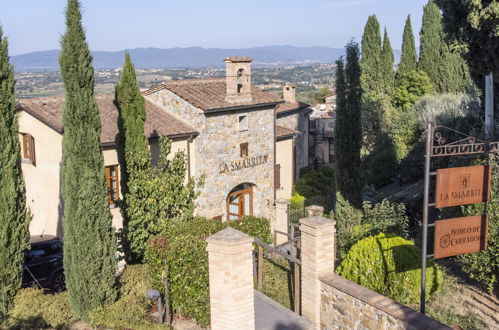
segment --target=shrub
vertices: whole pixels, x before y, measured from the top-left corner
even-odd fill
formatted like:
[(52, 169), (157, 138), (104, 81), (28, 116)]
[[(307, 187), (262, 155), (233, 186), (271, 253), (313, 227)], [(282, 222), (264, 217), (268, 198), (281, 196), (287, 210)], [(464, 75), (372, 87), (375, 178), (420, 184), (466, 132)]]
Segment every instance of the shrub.
[(210, 321), (208, 266), (208, 255), (206, 251), (206, 238), (211, 235), (229, 226), (246, 233), (251, 236), (260, 238), (269, 243), (271, 242), (270, 223), (268, 219), (252, 217), (246, 217), (240, 220), (227, 222), (221, 222), (200, 218), (189, 221), (172, 221), (163, 235), (154, 237), (150, 239), (146, 253), (146, 260), (152, 281), (152, 287), (162, 292), (164, 291), (163, 279), (164, 273), (164, 261), (168, 266), (168, 273), (170, 304), (172, 312), (193, 318), (202, 326), (208, 325)]
[(300, 210), (304, 208), (306, 198), (298, 193), (295, 192), (291, 198), (290, 201), (290, 208), (294, 210)]
[(349, 248), (355, 243), (351, 241), (352, 230), (355, 226), (360, 225), (362, 218), (362, 212), (353, 206), (347, 201), (343, 197), (340, 193), (336, 193), (336, 205), (335, 210), (330, 213), (331, 218), (336, 221), (337, 231), (337, 248), (341, 259), (347, 253)]
[[(334, 204), (335, 184), (334, 169), (327, 166), (321, 166), (318, 170), (306, 172), (305, 174), (298, 179), (295, 185), (295, 192), (303, 196), (308, 200), (317, 196), (320, 196), (324, 198), (324, 206), (327, 212), (332, 208)], [(306, 205), (311, 205), (309, 201)]]
[[(420, 262), (421, 251), (414, 243), (395, 235), (382, 233), (378, 235), (366, 238), (356, 243), (349, 251), (337, 270), (338, 274), (361, 285), (404, 304), (419, 302), (421, 273)], [(432, 261), (428, 263), (426, 284), (427, 290), (427, 299), (438, 290), (442, 281), (442, 273)]]
[(15, 298), (13, 307), (9, 314), (8, 326), (15, 329), (40, 328), (47, 326), (58, 328), (68, 326), (78, 320), (69, 306), (68, 293), (64, 292), (54, 295), (48, 294), (44, 294), (42, 289), (28, 288), (19, 291)]

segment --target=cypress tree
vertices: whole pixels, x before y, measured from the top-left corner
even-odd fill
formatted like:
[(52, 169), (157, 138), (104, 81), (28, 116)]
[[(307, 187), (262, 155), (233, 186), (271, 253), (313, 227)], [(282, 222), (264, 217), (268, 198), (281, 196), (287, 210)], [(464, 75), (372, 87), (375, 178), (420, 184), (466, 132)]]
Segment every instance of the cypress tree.
[[(124, 245), (126, 256), (128, 262), (134, 262), (141, 259), (142, 255), (138, 250), (135, 243), (136, 232), (134, 233), (132, 229), (137, 222), (143, 222), (143, 217), (147, 212), (147, 206), (148, 202), (143, 191), (145, 187), (144, 180), (147, 174), (145, 171), (149, 169), (150, 165), (150, 160), (146, 138), (144, 134), (144, 125), (146, 117), (145, 102), (137, 83), (135, 70), (129, 54), (125, 53), (125, 61), (119, 85), (116, 86), (115, 95), (115, 102), (119, 110), (119, 151), (121, 163), (124, 169), (122, 177), (124, 202), (122, 210), (124, 217)], [(147, 233), (144, 233), (141, 242), (148, 237)]]
[(361, 85), (364, 96), (368, 97), (371, 95), (378, 95), (384, 92), (384, 72), (382, 62), (382, 44), (380, 32), (380, 25), (375, 15), (369, 16), (365, 26), (362, 38), (362, 57), (360, 62), (361, 74)]
[(59, 59), (65, 90), (65, 101), (63, 111), (63, 128), (62, 194), (64, 202), (63, 228), (64, 232), (64, 267), (71, 308), (77, 316), (88, 322), (88, 311), (114, 300), (116, 295), (114, 275), (116, 267), (115, 257), (116, 249), (115, 233), (112, 224), (107, 198), (103, 156), (100, 142), (101, 128), (99, 113), (94, 93), (94, 71), (92, 65), (92, 57), (89, 51), (81, 21), (80, 4), (78, 0), (68, 0), (66, 11), (66, 31), (61, 40), (61, 51)]
[(392, 93), (394, 86), (394, 68), (393, 70), (394, 62), (394, 58), (393, 51), (391, 45), (386, 28), (385, 27), (383, 41), (382, 56), (382, 60), (384, 72), (385, 89), (385, 93), (390, 94)]
[(443, 39), (443, 30), (439, 8), (430, 0), (424, 7), (421, 31), (420, 32), (420, 53), (418, 65), (418, 69), (427, 73), (431, 80), (437, 93), (448, 92), (447, 84), (450, 77), (448, 65), (448, 49)]
[(405, 24), (403, 33), (402, 50), (400, 61), (398, 67), (397, 73), (397, 77), (398, 77), (406, 73), (417, 69), (417, 58), (414, 37), (411, 24), (410, 15), (408, 15)]
[(337, 63), (337, 75), (336, 82), (337, 104), (337, 114), (335, 124), (334, 139), (334, 143), (336, 155), (336, 169), (335, 174), (337, 191), (342, 194), (344, 198), (355, 206), (360, 207), (362, 202), (362, 183), (360, 177), (360, 158), (361, 140), (362, 136), (361, 131), (361, 103), (362, 91), (360, 86), (359, 45), (351, 41), (346, 46), (346, 64), (345, 69), (342, 58)]
[(24, 252), (28, 247), (29, 235), (29, 224), (30, 218), (27, 212), (25, 196), (25, 186), (21, 170), (20, 159), (20, 147), (18, 137), (18, 125), (16, 116), (14, 86), (14, 75), (13, 68), (9, 63), (7, 40), (3, 36), (2, 28), (0, 26), (0, 145), (2, 149), (0, 156), (0, 288), (0, 325), (6, 317), (13, 298), (17, 291), (21, 287)]

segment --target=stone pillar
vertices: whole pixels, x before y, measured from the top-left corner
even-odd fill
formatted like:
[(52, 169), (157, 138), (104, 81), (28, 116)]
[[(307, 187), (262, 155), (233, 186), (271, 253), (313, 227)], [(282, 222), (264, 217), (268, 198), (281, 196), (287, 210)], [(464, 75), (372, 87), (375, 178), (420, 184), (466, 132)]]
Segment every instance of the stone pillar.
[(317, 329), (320, 329), (320, 323), (321, 287), (319, 279), (320, 276), (333, 274), (334, 270), (335, 254), (335, 222), (329, 219), (322, 217), (309, 217), (300, 219), (301, 239), (301, 286), (302, 308), (302, 314), (315, 324)]
[(316, 205), (312, 205), (305, 208), (309, 217), (322, 217), (324, 213), (324, 207)]
[(253, 239), (254, 238), (232, 228), (227, 228), (206, 239), (209, 263), (209, 281), (210, 297), (211, 329), (216, 330), (232, 329), (255, 330), (254, 296), (253, 281), (252, 253), (253, 247), (252, 245)]
[[(281, 232), (288, 233), (288, 211), (289, 199), (278, 199), (275, 201), (276, 213), (276, 217), (272, 224), (272, 231), (277, 230)], [(287, 241), (288, 237), (283, 234), (277, 234), (277, 240), (276, 244), (278, 245)]]

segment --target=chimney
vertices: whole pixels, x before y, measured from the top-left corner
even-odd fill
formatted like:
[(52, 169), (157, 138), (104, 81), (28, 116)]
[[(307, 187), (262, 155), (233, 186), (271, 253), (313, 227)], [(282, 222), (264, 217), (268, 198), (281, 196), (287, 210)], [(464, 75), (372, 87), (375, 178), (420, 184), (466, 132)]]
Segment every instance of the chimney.
[(227, 92), (225, 100), (232, 103), (245, 102), (252, 102), (251, 87), (251, 65), (252, 59), (248, 57), (229, 57), (224, 60), (226, 64), (226, 88)]
[(286, 83), (283, 87), (283, 98), (285, 102), (289, 102), (294, 103), (296, 102), (296, 89), (295, 85), (288, 83)]

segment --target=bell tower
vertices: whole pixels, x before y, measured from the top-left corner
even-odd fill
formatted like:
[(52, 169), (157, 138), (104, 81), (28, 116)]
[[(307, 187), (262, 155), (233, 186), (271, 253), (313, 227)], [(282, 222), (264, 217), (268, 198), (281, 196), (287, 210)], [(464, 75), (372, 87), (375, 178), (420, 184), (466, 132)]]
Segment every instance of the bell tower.
[(251, 65), (252, 59), (248, 57), (229, 57), (224, 60), (226, 64), (226, 88), (227, 92), (226, 96), (226, 100), (232, 103), (252, 102), (251, 87)]

